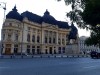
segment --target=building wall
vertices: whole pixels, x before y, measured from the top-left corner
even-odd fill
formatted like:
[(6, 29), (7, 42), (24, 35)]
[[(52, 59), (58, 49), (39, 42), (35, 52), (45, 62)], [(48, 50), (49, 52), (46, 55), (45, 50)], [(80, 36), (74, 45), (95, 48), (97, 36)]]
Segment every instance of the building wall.
[(87, 38), (89, 37), (82, 36), (81, 38), (80, 36), (79, 43), (81, 53), (86, 54), (90, 53), (91, 51), (95, 51), (100, 52), (100, 51), (99, 47), (93, 45), (91, 46), (87, 46), (85, 43), (86, 38)]
[[(54, 53), (67, 54), (71, 52), (67, 51), (66, 47), (69, 42), (68, 37), (70, 30), (71, 29), (63, 29), (58, 27), (57, 25), (53, 25), (46, 23), (43, 22), (42, 24), (35, 23), (30, 21), (26, 18), (21, 22), (20, 21), (13, 19), (6, 19), (3, 25), (2, 29), (2, 33), (1, 37), (2, 36), (1, 41), (3, 45), (3, 49), (2, 53), (5, 54), (23, 54), (21, 53), (26, 54), (41, 54), (39, 53), (46, 54), (56, 54)], [(73, 52), (71, 53), (78, 53), (79, 51), (78, 47), (78, 43), (75, 45), (73, 45), (72, 50)], [(77, 38), (76, 42), (78, 40)], [(33, 39), (34, 38), (36, 39)]]

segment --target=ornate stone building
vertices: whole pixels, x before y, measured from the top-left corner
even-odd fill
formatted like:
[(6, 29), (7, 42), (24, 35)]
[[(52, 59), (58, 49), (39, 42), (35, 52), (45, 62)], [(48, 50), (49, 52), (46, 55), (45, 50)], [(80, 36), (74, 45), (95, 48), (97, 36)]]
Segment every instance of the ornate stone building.
[(92, 51), (100, 52), (100, 48), (97, 46), (91, 45), (93, 46), (88, 46), (85, 44), (85, 40), (89, 37), (85, 36), (81, 36), (79, 39), (79, 43), (80, 51), (82, 54), (88, 54)]
[[(68, 52), (66, 48), (69, 43), (70, 40), (72, 40), (73, 44), (76, 44), (78, 48), (78, 37), (77, 28), (72, 24), (70, 27), (67, 22), (59, 21), (58, 21), (52, 16), (50, 14), (46, 9), (46, 11), (43, 16), (40, 16), (28, 11), (26, 11), (20, 14), (17, 12), (16, 5), (6, 16), (5, 22), (3, 24), (1, 32), (1, 37), (2, 49), (1, 53), (4, 54), (54, 54), (58, 53), (63, 54), (69, 53)], [(74, 53), (79, 53), (79, 50), (75, 48)]]

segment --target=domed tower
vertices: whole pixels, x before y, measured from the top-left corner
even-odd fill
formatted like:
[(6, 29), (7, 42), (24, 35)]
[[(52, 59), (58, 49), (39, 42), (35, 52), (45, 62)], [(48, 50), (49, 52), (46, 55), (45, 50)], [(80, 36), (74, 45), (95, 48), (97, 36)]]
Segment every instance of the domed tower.
[(21, 21), (22, 21), (22, 17), (17, 11), (16, 6), (13, 7), (15, 8), (11, 9), (13, 10), (9, 12), (6, 16), (5, 22), (3, 24), (1, 32), (1, 36), (2, 48), (2, 53), (4, 54), (8, 54), (6, 55), (16, 53), (21, 52), (17, 50), (19, 49), (21, 40), (18, 38), (22, 37), (21, 34), (22, 30), (21, 32), (22, 28), (21, 30), (22, 26)]
[(51, 16), (48, 10), (46, 10), (42, 18), (42, 20), (43, 22), (55, 25), (57, 24), (57, 22), (53, 16)]
[(15, 19), (21, 21), (22, 20), (22, 16), (17, 12), (16, 6), (13, 6), (15, 7), (11, 10), (13, 11), (11, 11), (6, 15), (6, 19)]

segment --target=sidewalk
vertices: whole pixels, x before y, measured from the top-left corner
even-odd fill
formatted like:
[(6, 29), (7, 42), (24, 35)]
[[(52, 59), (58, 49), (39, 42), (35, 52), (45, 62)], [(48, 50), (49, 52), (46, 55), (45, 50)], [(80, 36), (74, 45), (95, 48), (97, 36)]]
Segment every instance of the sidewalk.
[(28, 58), (77, 58), (86, 57), (90, 57), (90, 55), (67, 55), (55, 54), (54, 55), (50, 54), (46, 55), (47, 54), (41, 54), (39, 55), (21, 55), (23, 56), (19, 55), (2, 55), (1, 54), (0, 59), (11, 59), (18, 58), (16, 59), (21, 58), (21, 59)]

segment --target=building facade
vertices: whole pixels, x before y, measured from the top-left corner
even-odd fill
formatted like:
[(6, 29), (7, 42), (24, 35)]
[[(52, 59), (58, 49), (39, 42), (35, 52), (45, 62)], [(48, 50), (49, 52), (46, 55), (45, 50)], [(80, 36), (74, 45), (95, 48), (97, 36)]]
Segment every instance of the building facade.
[(93, 46), (88, 46), (85, 44), (85, 40), (89, 37), (83, 36), (81, 36), (79, 40), (80, 52), (83, 54), (88, 54), (92, 51), (100, 52), (100, 48), (96, 46), (92, 45)]
[[(66, 45), (70, 42), (68, 41), (73, 40), (73, 44), (76, 44), (78, 46), (77, 38), (78, 38), (77, 28), (72, 24), (70, 27), (67, 22), (59, 21), (57, 21), (54, 17), (50, 15), (50, 13), (46, 10), (43, 16), (40, 16), (28, 11), (26, 11), (20, 14), (17, 12), (16, 5), (6, 16), (5, 22), (3, 24), (1, 32), (1, 36), (2, 50), (2, 54), (59, 54), (64, 54), (68, 53), (66, 47), (67, 47)], [(79, 50), (77, 49), (73, 51), (75, 52), (73, 53), (79, 53)]]

